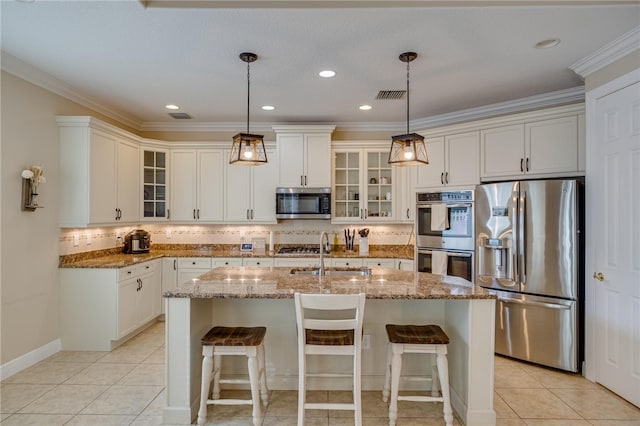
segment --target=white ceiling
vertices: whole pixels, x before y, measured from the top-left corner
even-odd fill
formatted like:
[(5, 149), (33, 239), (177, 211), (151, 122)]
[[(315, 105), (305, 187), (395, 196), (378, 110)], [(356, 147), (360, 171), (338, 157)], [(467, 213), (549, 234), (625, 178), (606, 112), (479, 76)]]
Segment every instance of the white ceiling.
[[(443, 2), (348, 2), (349, 7), (311, 7), (319, 2), (236, 2), (242, 8), (224, 8), (229, 2), (195, 2), (196, 7), (153, 7), (158, 2), (118, 1), (1, 1), (2, 50), (32, 67), (46, 72), (71, 92), (127, 118), (136, 127), (215, 124), (224, 127), (246, 122), (246, 65), (237, 56), (244, 51), (254, 52), (260, 57), (251, 67), (251, 121), (257, 127), (278, 123), (308, 122), (337, 123), (385, 123), (392, 127), (402, 126), (406, 118), (406, 100), (375, 101), (378, 90), (403, 90), (406, 84), (406, 65), (398, 60), (399, 53), (411, 50), (419, 54), (411, 66), (411, 120), (422, 119), (461, 110), (581, 86), (584, 82), (567, 67), (640, 24), (640, 3), (570, 1), (558, 6), (549, 1), (457, 2), (455, 7), (442, 7)], [(164, 105), (174, 103), (194, 119), (178, 122), (167, 115)], [(547, 38), (561, 38), (561, 43), (553, 49), (534, 49), (534, 43)], [(331, 68), (338, 73), (332, 80), (319, 78), (318, 71)], [(371, 111), (359, 111), (358, 106), (365, 103), (374, 106)], [(275, 105), (275, 111), (261, 111), (260, 105)], [(181, 6), (175, 0), (164, 6)]]

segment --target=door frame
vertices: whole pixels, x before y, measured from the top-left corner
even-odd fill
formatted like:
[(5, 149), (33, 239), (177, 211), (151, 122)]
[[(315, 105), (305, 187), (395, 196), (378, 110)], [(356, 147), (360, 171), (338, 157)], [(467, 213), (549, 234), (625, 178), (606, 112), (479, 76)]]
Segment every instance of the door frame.
[(585, 244), (585, 253), (586, 259), (584, 272), (585, 276), (585, 357), (583, 373), (586, 378), (595, 382), (597, 377), (596, 372), (596, 326), (594, 320), (596, 312), (596, 281), (592, 278), (594, 271), (595, 257), (594, 234), (590, 230), (597, 226), (591, 213), (597, 207), (600, 200), (599, 193), (600, 183), (595, 178), (593, 173), (599, 166), (599, 158), (595, 157), (596, 113), (597, 103), (599, 99), (640, 81), (640, 68), (639, 68), (586, 92), (586, 143), (585, 212), (586, 229)]

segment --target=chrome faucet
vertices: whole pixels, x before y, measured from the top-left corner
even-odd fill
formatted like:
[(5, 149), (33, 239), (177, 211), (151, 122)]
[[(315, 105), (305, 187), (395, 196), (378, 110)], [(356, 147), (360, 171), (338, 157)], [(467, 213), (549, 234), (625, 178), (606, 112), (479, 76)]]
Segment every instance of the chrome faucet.
[[(328, 235), (324, 230), (321, 234), (320, 239), (320, 250), (319, 273), (320, 277), (325, 275), (324, 256), (325, 248), (329, 246), (329, 242)], [(326, 246), (325, 245), (325, 239), (326, 241)]]

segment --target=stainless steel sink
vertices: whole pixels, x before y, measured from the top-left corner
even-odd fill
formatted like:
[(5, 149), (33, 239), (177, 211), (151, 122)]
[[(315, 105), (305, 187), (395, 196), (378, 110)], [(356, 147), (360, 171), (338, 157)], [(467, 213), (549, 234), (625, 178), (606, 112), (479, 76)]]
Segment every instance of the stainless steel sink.
[[(329, 276), (367, 276), (371, 275), (371, 269), (367, 267), (351, 268), (332, 267), (330, 268), (325, 268), (325, 274)], [(295, 268), (290, 271), (290, 275), (307, 275), (316, 276), (320, 275), (320, 268)]]

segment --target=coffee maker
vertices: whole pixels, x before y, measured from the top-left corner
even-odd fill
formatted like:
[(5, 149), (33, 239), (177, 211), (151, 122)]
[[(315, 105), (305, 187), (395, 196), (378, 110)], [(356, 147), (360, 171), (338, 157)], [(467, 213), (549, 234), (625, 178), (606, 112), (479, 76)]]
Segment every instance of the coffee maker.
[(141, 253), (145, 253), (149, 252), (150, 248), (150, 241), (151, 243), (150, 235), (148, 232), (141, 229), (136, 230), (132, 231), (125, 236), (124, 243), (124, 253), (130, 254)]

